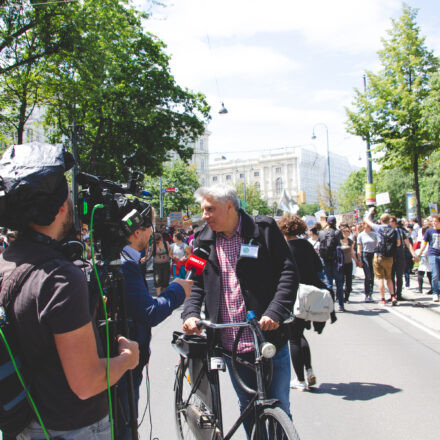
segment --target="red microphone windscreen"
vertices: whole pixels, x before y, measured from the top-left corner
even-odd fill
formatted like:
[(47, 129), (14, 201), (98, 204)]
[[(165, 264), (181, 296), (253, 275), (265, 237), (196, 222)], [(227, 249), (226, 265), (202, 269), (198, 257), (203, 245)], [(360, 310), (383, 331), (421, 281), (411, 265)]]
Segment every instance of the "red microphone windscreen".
[(206, 260), (203, 259), (194, 255), (195, 254), (191, 254), (186, 263), (185, 266), (186, 271), (188, 271), (192, 269), (195, 269), (196, 275), (199, 276), (201, 275), (206, 264)]

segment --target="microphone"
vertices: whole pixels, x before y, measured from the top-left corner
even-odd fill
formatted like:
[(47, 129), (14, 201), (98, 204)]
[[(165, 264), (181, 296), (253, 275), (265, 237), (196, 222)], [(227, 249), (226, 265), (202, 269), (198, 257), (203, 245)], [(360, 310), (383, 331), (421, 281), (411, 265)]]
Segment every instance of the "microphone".
[(191, 254), (186, 262), (185, 267), (187, 274), (185, 278), (187, 280), (191, 280), (195, 277), (201, 275), (205, 266), (207, 262), (207, 258), (209, 257), (209, 249), (204, 248), (200, 247), (194, 249), (192, 254)]

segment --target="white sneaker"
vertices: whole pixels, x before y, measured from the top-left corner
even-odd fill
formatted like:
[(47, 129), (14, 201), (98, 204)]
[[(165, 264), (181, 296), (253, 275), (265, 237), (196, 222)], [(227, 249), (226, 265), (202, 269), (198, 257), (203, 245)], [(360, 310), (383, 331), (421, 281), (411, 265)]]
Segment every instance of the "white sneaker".
[(311, 367), (309, 370), (308, 368), (306, 372), (307, 382), (308, 386), (312, 386), (316, 384), (316, 377)]
[(305, 381), (300, 381), (296, 379), (291, 381), (290, 386), (291, 388), (296, 389), (303, 391), (307, 390), (308, 389), (307, 385)]
[(437, 295), (433, 294), (433, 302), (439, 302), (440, 300), (440, 295)]

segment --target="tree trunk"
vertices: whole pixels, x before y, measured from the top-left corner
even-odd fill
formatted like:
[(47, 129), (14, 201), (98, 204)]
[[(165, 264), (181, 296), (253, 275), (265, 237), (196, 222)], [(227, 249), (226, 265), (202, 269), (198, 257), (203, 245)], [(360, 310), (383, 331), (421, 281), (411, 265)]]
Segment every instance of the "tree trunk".
[(413, 149), (415, 150), (413, 158), (413, 168), (414, 184), (414, 188), (416, 196), (417, 208), (417, 219), (419, 224), (421, 225), (421, 203), (420, 198), (419, 177), (418, 162), (419, 154), (417, 148)]
[(26, 122), (27, 101), (26, 97), (27, 93), (26, 89), (25, 87), (24, 91), (20, 106), (19, 115), (19, 119), (17, 129), (17, 143), (22, 145), (23, 141), (24, 126)]

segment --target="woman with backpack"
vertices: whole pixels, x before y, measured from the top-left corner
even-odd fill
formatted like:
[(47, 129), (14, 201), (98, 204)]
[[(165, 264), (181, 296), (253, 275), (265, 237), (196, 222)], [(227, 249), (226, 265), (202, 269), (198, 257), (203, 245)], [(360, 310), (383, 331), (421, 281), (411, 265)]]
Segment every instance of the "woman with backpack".
[(171, 250), (169, 245), (164, 238), (161, 233), (155, 233), (154, 235), (153, 252), (152, 250), (153, 260), (153, 266), (154, 284), (156, 291), (156, 296), (160, 296), (161, 293), (166, 290), (169, 284), (170, 276), (170, 270)]
[[(294, 260), (297, 264), (300, 284), (312, 285), (321, 289), (326, 289), (325, 285), (319, 278), (319, 274), (322, 270), (322, 262), (313, 247), (307, 239), (297, 238), (304, 234), (307, 229), (305, 222), (298, 216), (290, 214), (286, 214), (278, 221), (278, 225), (285, 238), (290, 249)], [(291, 382), (291, 388), (298, 389), (304, 391), (316, 384), (316, 377), (312, 369), (310, 347), (304, 335), (304, 329), (311, 329), (311, 322), (296, 316), (289, 326), (289, 342), (291, 358), (292, 363), (297, 379)], [(315, 330), (320, 334), (324, 328), (325, 322), (314, 323)], [(333, 311), (332, 316), (332, 322), (336, 321), (336, 317)]]

